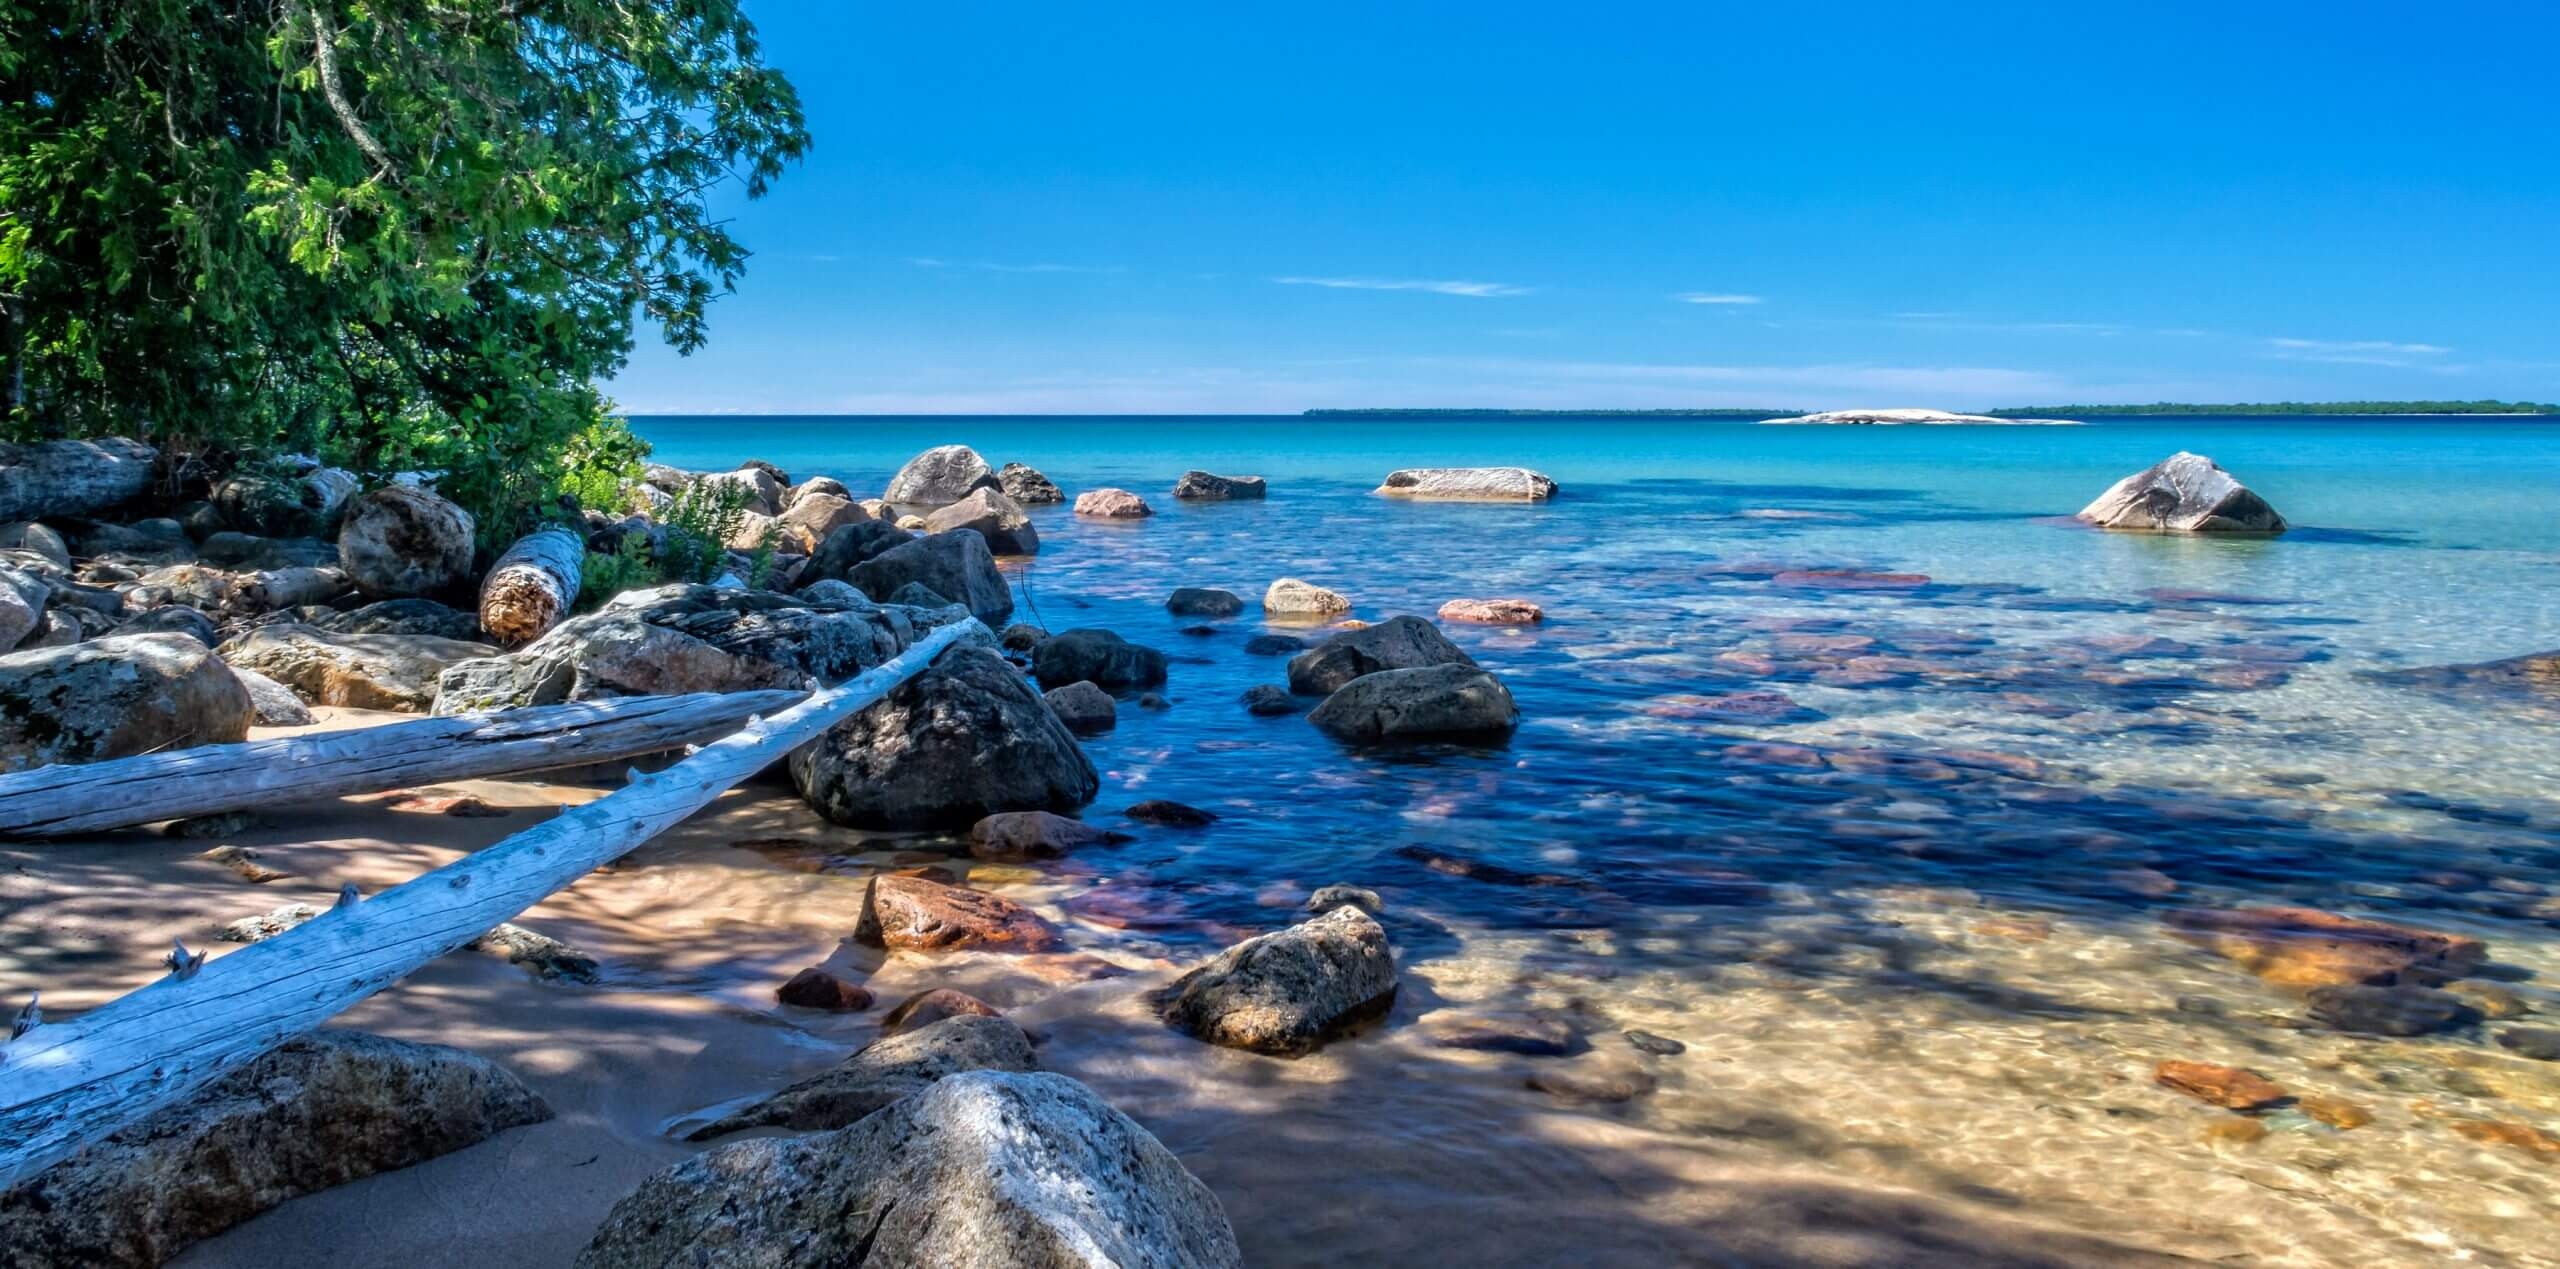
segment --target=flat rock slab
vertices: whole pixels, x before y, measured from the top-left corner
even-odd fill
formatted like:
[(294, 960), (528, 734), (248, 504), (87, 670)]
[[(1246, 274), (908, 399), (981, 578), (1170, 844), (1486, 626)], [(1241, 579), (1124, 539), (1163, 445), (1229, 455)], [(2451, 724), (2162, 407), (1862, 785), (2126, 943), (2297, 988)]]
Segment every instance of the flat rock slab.
[(1504, 502), (1546, 501), (1558, 493), (1557, 483), (1541, 473), (1517, 467), (1403, 469), (1391, 472), (1374, 492), (1378, 495), (1422, 500)]

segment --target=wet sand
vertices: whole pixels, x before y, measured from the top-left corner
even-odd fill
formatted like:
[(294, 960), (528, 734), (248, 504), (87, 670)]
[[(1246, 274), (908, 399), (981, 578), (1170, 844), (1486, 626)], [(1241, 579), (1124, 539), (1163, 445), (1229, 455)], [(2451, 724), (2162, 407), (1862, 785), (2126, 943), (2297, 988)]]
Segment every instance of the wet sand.
[[(2108, 1264), (2154, 1262), (2152, 1250), (2213, 1252), (2213, 1240), (2172, 1229), (2157, 1240), (2076, 1233), (2040, 1204), (1921, 1195), (1839, 1168), (1773, 1159), (1758, 1147), (1662, 1130), (1609, 1107), (1573, 1108), (1522, 1086), (1527, 1059), (1430, 1049), (1410, 1026), (1441, 994), (1431, 973), (1410, 973), (1403, 1000), (1383, 1028), (1293, 1063), (1205, 1047), (1157, 1026), (1136, 998), (1174, 966), (1115, 946), (1114, 931), (1068, 921), (1075, 952), (1037, 957), (883, 955), (845, 945), (863, 883), (850, 869), (812, 873), (735, 842), (790, 838), (854, 850), (862, 835), (824, 825), (777, 787), (748, 785), (699, 817), (520, 918), (598, 958), (604, 980), (593, 987), (544, 982), (488, 953), (457, 951), (343, 1016), (341, 1025), (476, 1051), (510, 1066), (551, 1103), (558, 1117), (441, 1159), (296, 1200), (191, 1250), (177, 1263), (196, 1267), (328, 1263), (338, 1269), (468, 1263), (493, 1269), (567, 1264), (611, 1205), (647, 1175), (694, 1149), (669, 1139), (670, 1125), (824, 1069), (875, 1034), (878, 1012), (832, 1016), (776, 1006), (771, 988), (803, 965), (829, 963), (891, 1002), (930, 985), (956, 985), (1006, 1008), (1038, 1037), (1043, 1065), (1083, 1079), (1158, 1135), (1222, 1198), (1252, 1264), (1333, 1264), (1350, 1257), (1404, 1263)], [(326, 902), (343, 881), (374, 892), (536, 822), (550, 808), (600, 795), (600, 787), (482, 780), (443, 785), (512, 811), (496, 819), (391, 811), (362, 798), (269, 812), (264, 825), (223, 842), (173, 840), (146, 831), (0, 851), (0, 983), (40, 986), (57, 1019), (149, 980), (170, 935), (203, 945), (217, 924), (292, 901)], [(971, 879), (1059, 914), (1060, 878), (1012, 866), (975, 865)], [(287, 877), (256, 885), (201, 852), (238, 844)], [(1129, 972), (1092, 982), (1100, 958)], [(327, 726), (370, 721), (336, 711)]]

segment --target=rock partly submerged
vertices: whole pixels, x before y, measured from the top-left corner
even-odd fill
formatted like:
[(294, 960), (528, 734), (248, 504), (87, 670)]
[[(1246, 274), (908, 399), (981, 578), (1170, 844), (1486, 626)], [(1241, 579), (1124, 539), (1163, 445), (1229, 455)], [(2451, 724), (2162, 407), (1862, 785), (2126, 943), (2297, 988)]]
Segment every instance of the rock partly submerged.
[(1507, 689), (1495, 675), (1470, 665), (1445, 664), (1368, 673), (1343, 685), (1308, 715), (1310, 723), (1347, 740), (1370, 741), (1412, 739), (1497, 739), (1517, 727), (1518, 709)]
[(1168, 1025), (1212, 1044), (1281, 1056), (1300, 1056), (1385, 1013), (1392, 1006), (1398, 984), (1393, 955), (1383, 927), (1357, 906), (1343, 906), (1294, 926), (1246, 940), (1182, 976), (1155, 997), (1156, 1008)]
[(1299, 694), (1326, 695), (1338, 690), (1360, 677), (1382, 671), (1452, 664), (1476, 669), (1476, 663), (1437, 629), (1428, 619), (1404, 614), (1379, 623), (1341, 633), (1291, 659), (1287, 667), (1290, 690)]
[(864, 1264), (959, 1269), (1001, 1265), (1062, 1269), (1221, 1269), (1243, 1264), (1233, 1232), (1217, 1199), (1155, 1138), (1077, 1081), (1044, 1072), (971, 1071), (941, 1079), (842, 1130), (799, 1139), (761, 1138), (720, 1147), (656, 1175), (615, 1206), (576, 1263), (579, 1269), (673, 1266), (825, 1269)]
[(1297, 621), (1318, 620), (1349, 613), (1352, 608), (1351, 602), (1338, 592), (1292, 577), (1283, 577), (1270, 584), (1263, 598), (1263, 606), (1267, 615)]
[(2122, 479), (2077, 514), (2078, 518), (2103, 528), (2159, 532), (2279, 534), (2288, 524), (2274, 508), (2207, 457), (2182, 451), (2143, 471)]
[(1221, 476), (1197, 469), (1184, 472), (1173, 488), (1173, 497), (1180, 500), (1261, 500), (1267, 496), (1267, 482), (1261, 476)]
[(1533, 502), (1551, 499), (1558, 493), (1557, 482), (1541, 473), (1521, 467), (1436, 468), (1403, 469), (1391, 472), (1374, 492), (1379, 495), (1420, 500), (1492, 502)]

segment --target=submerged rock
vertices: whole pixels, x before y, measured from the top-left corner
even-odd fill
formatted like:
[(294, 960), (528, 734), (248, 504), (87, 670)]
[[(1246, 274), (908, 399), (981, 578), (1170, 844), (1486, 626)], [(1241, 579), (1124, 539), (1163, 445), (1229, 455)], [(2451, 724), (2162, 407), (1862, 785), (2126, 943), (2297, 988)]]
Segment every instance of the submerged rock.
[(82, 643), (0, 654), (0, 771), (21, 771), (58, 762), (90, 762), (148, 752), (243, 740), (256, 712), (246, 686), (199, 641), (178, 634), (112, 635)]
[(870, 1265), (941, 1269), (1018, 1266), (1052, 1269), (1229, 1269), (1244, 1262), (1218, 1200), (1162, 1144), (1079, 1082), (1043, 1072), (970, 1071), (941, 1079), (844, 1129), (809, 1138), (758, 1138), (721, 1147), (657, 1174), (616, 1205), (576, 1263), (579, 1269), (672, 1265), (815, 1269)]
[(1065, 501), (1064, 494), (1056, 484), (1038, 470), (1018, 462), (1007, 462), (998, 473), (998, 480), (1003, 493), (1017, 503), (1027, 506), (1057, 504)]
[(1047, 688), (1083, 681), (1112, 690), (1154, 686), (1166, 682), (1168, 659), (1162, 651), (1128, 642), (1114, 632), (1097, 628), (1080, 628), (1053, 635), (1032, 649), (1032, 673)]
[(994, 471), (977, 452), (963, 444), (932, 448), (914, 457), (895, 474), (883, 495), (883, 501), (900, 506), (936, 508), (958, 503), (979, 488), (1002, 488)]
[(1293, 636), (1274, 634), (1251, 636), (1243, 646), (1243, 651), (1249, 655), (1264, 656), (1292, 655), (1306, 647), (1305, 641)]
[(1414, 616), (1399, 616), (1377, 624), (1341, 633), (1292, 659), (1288, 665), (1289, 687), (1296, 693), (1326, 696), (1361, 676), (1381, 671), (1447, 665), (1475, 668), (1477, 664), (1427, 620)]
[(375, 599), (430, 594), (453, 590), (470, 580), (475, 527), (472, 517), (462, 508), (426, 489), (393, 483), (357, 497), (347, 508), (338, 536), (339, 565), (363, 594)]
[(1222, 618), (1240, 615), (1244, 609), (1244, 601), (1233, 593), (1222, 589), (1183, 587), (1172, 592), (1165, 604), (1167, 611), (1176, 616)]
[(1247, 689), (1240, 698), (1249, 713), (1259, 716), (1281, 716), (1296, 713), (1299, 707), (1299, 699), (1283, 688), (1266, 683)]
[(1077, 680), (1049, 690), (1044, 695), (1044, 699), (1062, 724), (1078, 736), (1088, 736), (1113, 729), (1116, 725), (1116, 704), (1109, 694), (1090, 680)]
[(1286, 618), (1317, 619), (1348, 613), (1353, 608), (1349, 600), (1336, 592), (1295, 578), (1284, 577), (1273, 582), (1264, 594), (1263, 607), (1267, 614)]
[(1516, 727), (1519, 713), (1510, 693), (1496, 676), (1467, 664), (1380, 671), (1357, 678), (1332, 694), (1309, 715), (1310, 723), (1346, 739), (1367, 740), (1502, 735)]
[(1160, 826), (1193, 828), (1205, 827), (1221, 818), (1214, 813), (1182, 803), (1165, 799), (1150, 799), (1133, 804), (1123, 812), (1127, 817), (1138, 822)]
[(687, 1134), (686, 1140), (702, 1141), (761, 1126), (805, 1131), (839, 1129), (950, 1076), (978, 1070), (1025, 1072), (1039, 1069), (1030, 1042), (1019, 1027), (1001, 1017), (950, 1016), (928, 1026), (875, 1040), (834, 1068), (790, 1086), (761, 1101)]
[(1130, 841), (1129, 836), (1046, 811), (1003, 812), (980, 819), (970, 830), (970, 855), (980, 859), (1006, 861), (1059, 857), (1080, 846)]
[(291, 623), (259, 627), (222, 644), (218, 652), (227, 663), (268, 676), (315, 705), (423, 713), (435, 705), (443, 672), (460, 663), (499, 655), (498, 647), (417, 635), (357, 635), (332, 633), (312, 626)]
[(1192, 470), (1184, 473), (1177, 481), (1173, 489), (1173, 497), (1183, 500), (1259, 500), (1266, 498), (1267, 488), (1265, 480), (1258, 476), (1233, 477), (1216, 475), (1204, 471)]
[(2313, 988), (2307, 996), (2311, 1018), (2340, 1031), (2401, 1037), (2423, 1035), (2467, 1024), (2479, 1017), (2456, 996), (2433, 988), (2408, 985), (2389, 986), (2340, 985)]
[(873, 1002), (872, 993), (823, 969), (811, 967), (800, 971), (776, 990), (777, 1002), (786, 1005), (837, 1012), (853, 1012), (868, 1008)]
[(460, 1050), (347, 1031), (320, 1031), (295, 1039), (177, 1103), (158, 1111), (0, 1196), (0, 1244), (10, 1265), (34, 1266), (157, 1266), (185, 1248), (292, 1198), (460, 1150), (505, 1130), (550, 1119), (551, 1110), (505, 1068)]
[(2079, 518), (2105, 528), (2179, 532), (2281, 533), (2288, 527), (2283, 517), (2257, 494), (2243, 486), (2209, 458), (2182, 451), (2152, 467), (2121, 480), (2077, 514)]
[(1529, 600), (1513, 598), (1491, 599), (1454, 599), (1443, 604), (1436, 612), (1437, 620), (1484, 624), (1507, 625), (1528, 625), (1542, 623), (1544, 614), (1541, 606)]
[(1096, 771), (1053, 711), (999, 654), (982, 646), (957, 646), (879, 703), (852, 716), (791, 756), (788, 769), (806, 801), (836, 823), (873, 828), (964, 827), (994, 812), (1016, 810), (1072, 811), (1094, 797), (1099, 783)]
[(2170, 912), (2163, 918), (2175, 936), (2237, 963), (2252, 973), (2278, 985), (2302, 989), (2329, 985), (2419, 983), (2438, 983), (2470, 973), (2485, 961), (2488, 949), (2479, 940), (2385, 922), (2347, 917), (2305, 907), (2272, 906), (2241, 909), (2189, 909)]
[(1075, 499), (1074, 510), (1077, 515), (1109, 519), (1135, 519), (1153, 516), (1152, 508), (1138, 495), (1128, 490), (1115, 488), (1101, 488), (1082, 493)]
[(1581, 1040), (1569, 1023), (1556, 1015), (1517, 1010), (1480, 1010), (1440, 1009), (1423, 1018), (1417, 1027), (1425, 1041), (1436, 1047), (1519, 1054), (1530, 1056), (1563, 1056), (1575, 1052)]
[(972, 948), (1006, 951), (1043, 951), (1061, 944), (1057, 929), (1028, 909), (996, 895), (916, 877), (882, 874), (872, 877), (853, 938), (857, 943), (892, 949), (921, 950)]
[(2282, 1087), (2247, 1070), (2218, 1064), (2180, 1060), (2167, 1060), (2157, 1064), (2153, 1075), (2156, 1083), (2210, 1104), (2228, 1109), (2247, 1111), (2267, 1108), (2285, 1100), (2288, 1095)]
[(1558, 493), (1557, 483), (1539, 472), (1517, 467), (1403, 469), (1389, 473), (1375, 494), (1425, 500), (1503, 502), (1545, 501)]
[(1398, 977), (1384, 928), (1356, 906), (1344, 906), (1292, 927), (1246, 940), (1187, 973), (1156, 996), (1157, 1009), (1168, 1025), (1216, 1045), (1284, 1056), (1303, 1056), (1358, 1025), (1384, 1015), (1394, 1001)]

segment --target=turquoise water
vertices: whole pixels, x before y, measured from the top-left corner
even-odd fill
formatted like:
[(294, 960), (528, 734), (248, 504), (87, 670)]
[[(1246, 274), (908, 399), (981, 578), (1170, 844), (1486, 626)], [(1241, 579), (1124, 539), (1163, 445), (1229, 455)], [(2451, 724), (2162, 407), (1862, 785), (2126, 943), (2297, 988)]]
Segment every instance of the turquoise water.
[[(1167, 796), (1226, 816), (1209, 832), (1141, 831), (1133, 844), (1063, 860), (1042, 883), (1082, 948), (1180, 962), (1287, 917), (1273, 907), (1336, 880), (1381, 889), (1410, 985), (1399, 1018), (1466, 1004), (1558, 1010), (1597, 1037), (1634, 1027), (1688, 1043), (1689, 1057), (1653, 1058), (1659, 1091), (1589, 1113), (1974, 1201), (1988, 1193), (2041, 1216), (2207, 1254), (2348, 1264), (2460, 1251), (2491, 1263), (2535, 1263), (2560, 1186), (2532, 1152), (2448, 1131), (2461, 1118), (2560, 1129), (2560, 1069), (2501, 1049), (2490, 1021), (2418, 1038), (2351, 1036), (2307, 1023), (2299, 1001), (2162, 933), (2166, 909), (2288, 901), (2483, 937), (2522, 1007), (2560, 1014), (2559, 718), (2547, 696), (2444, 696), (2372, 674), (2560, 647), (2560, 425), (2513, 420), (2148, 419), (2070, 428), (1817, 428), (1559, 417), (1420, 422), (1231, 418), (635, 419), (665, 463), (713, 470), (755, 457), (873, 494), (917, 450), (951, 442), (1040, 468), (1069, 492), (1115, 484), (1144, 494), (1159, 514), (1126, 524), (1037, 509), (1043, 552), (1012, 562), (1022, 620), (1108, 627), (1174, 655), (1167, 710), (1123, 705), (1118, 728), (1086, 745), (1105, 778), (1092, 818)], [(1200, 627), (1160, 607), (1175, 586), (1222, 586), (1251, 599), (1284, 574), (1336, 588), (1370, 621), (1464, 597), (1523, 596), (1549, 614), (1536, 629), (1448, 628), (1520, 701), (1523, 727), (1506, 745), (1351, 750), (1295, 719), (1247, 716), (1236, 697), (1283, 668), (1242, 648), (1259, 617)], [(2066, 518), (2118, 478), (2183, 448), (2213, 456), (2297, 526), (2275, 540), (2195, 540), (2092, 532)], [(2286, 1111), (2265, 1141), (2238, 1147), (2203, 1132), (2222, 1113), (2147, 1086), (2150, 1060), (2235, 1061), (2296, 1088), (2371, 1105), (2376, 1123), (2345, 1133)], [(1546, 506), (1404, 504), (1368, 492), (1395, 466), (1504, 464), (1538, 467), (1564, 486)], [(1270, 478), (1268, 502), (1177, 504), (1168, 489), (1186, 467)], [(1802, 1126), (1774, 1136), (1755, 1117), (1777, 1103)], [(1800, 570), (1857, 570), (1856, 586), (1809, 584)]]

